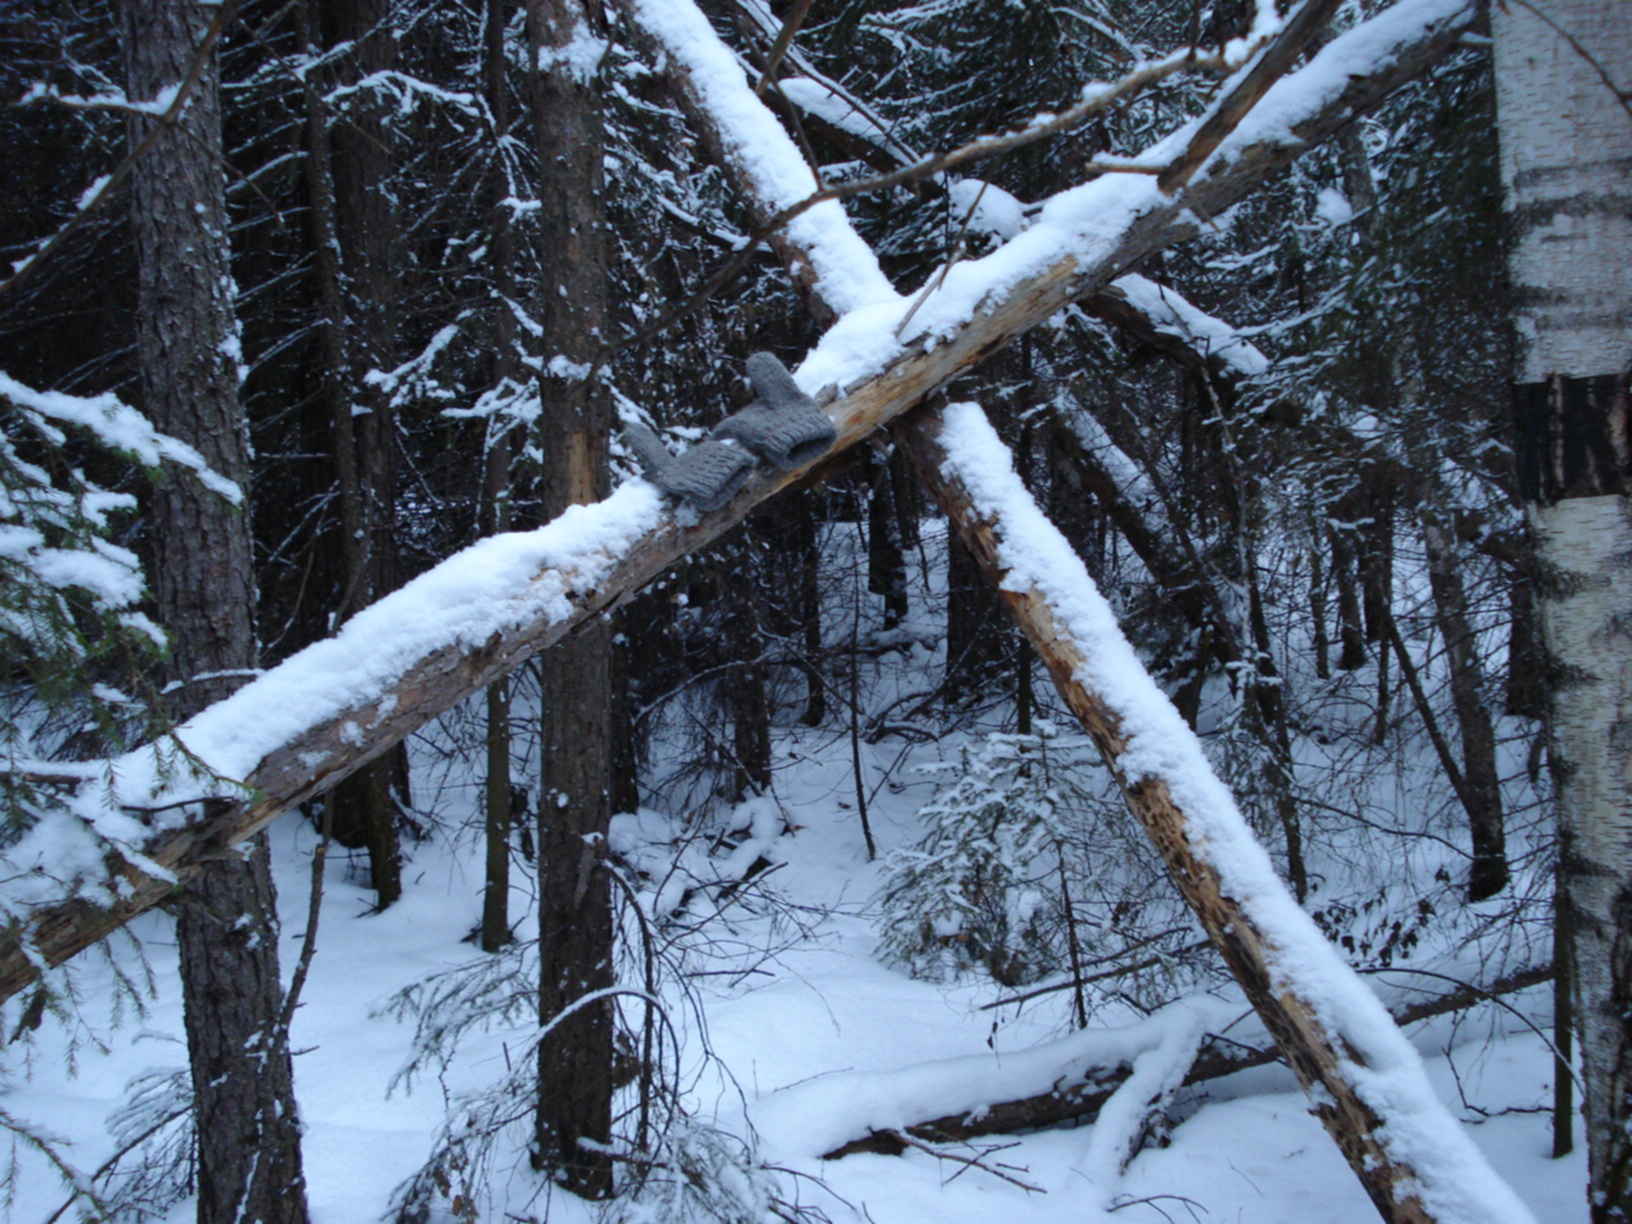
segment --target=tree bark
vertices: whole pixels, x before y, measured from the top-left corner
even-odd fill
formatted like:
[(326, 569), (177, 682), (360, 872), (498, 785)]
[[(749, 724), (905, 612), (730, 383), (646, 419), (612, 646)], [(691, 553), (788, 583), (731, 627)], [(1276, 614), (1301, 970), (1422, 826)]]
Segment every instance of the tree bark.
[[(509, 896), (510, 878), (509, 846), (513, 821), (531, 816), (514, 810), (511, 773), (511, 711), (508, 677), (488, 685), (485, 697), (485, 748), (484, 827), (485, 861), (481, 948), (492, 953), (510, 942)], [(493, 315), (492, 379), (497, 388), (521, 379), (516, 321), (509, 303), (520, 300), (514, 276), (515, 244), (510, 212), (503, 202), (510, 192), (501, 158), (495, 158), (490, 183), (492, 272), (497, 300), (489, 305)], [(481, 526), (486, 535), (509, 529), (511, 501), (511, 422), (491, 419), (486, 424)], [(510, 96), (506, 74), (505, 33), (508, 17), (506, 0), (486, 0), (483, 71), (484, 92), (497, 139), (510, 136)]]
[[(339, 519), (313, 546), (334, 557), (325, 568), (338, 576), (337, 598), (327, 615), (338, 623), (397, 586), (394, 505), (397, 474), (394, 414), (387, 396), (364, 380), (367, 372), (392, 367), (394, 286), (390, 249), (395, 220), (384, 189), (390, 170), (388, 135), (376, 104), (360, 93), (339, 117), (328, 110), (323, 91), (340, 73), (306, 73), (307, 141), (306, 175), (322, 340), (322, 394), (331, 424), (325, 446), (333, 455)], [(346, 779), (324, 800), (333, 837), (343, 845), (366, 850), (378, 906), (384, 909), (401, 895), (401, 870), (396, 807), (409, 786), (406, 753), (397, 749)], [(352, 0), (324, 5), (318, 14), (307, 0), (296, 11), (307, 52), (316, 55), (341, 44), (356, 43), (343, 59), (345, 84), (390, 66), (396, 55), (382, 0)]]
[(1484, 679), (1453, 538), (1443, 522), (1437, 507), (1432, 501), (1422, 510), (1421, 519), (1431, 591), (1440, 632), (1445, 644), (1450, 691), (1461, 737), (1463, 786), (1461, 795), (1469, 820), (1472, 850), (1467, 896), (1470, 901), (1482, 901), (1502, 891), (1509, 879), (1494, 730), (1484, 696)]
[(1591, 1218), (1595, 1224), (1632, 1219), (1632, 587), (1626, 563), (1632, 552), (1632, 237), (1632, 21), (1614, 0), (1553, 0), (1492, 8), (1504, 198), (1511, 232), (1508, 260), (1520, 344), (1514, 391), (1520, 490), (1535, 534), (1539, 601), (1552, 688), (1552, 751), (1556, 774), (1562, 889), (1573, 946), (1570, 961), (1583, 1069)]
[[(610, 812), (610, 627), (603, 616), (541, 658), (541, 788), (538, 827), (540, 930), (539, 1019), (554, 1028), (539, 1045), (534, 1162), (585, 1198), (606, 1198), (612, 1193), (611, 1132), (613, 1012), (610, 1000), (584, 1001), (613, 984), (613, 932), (609, 881), (604, 867)], [(609, 491), (608, 442), (613, 416), (595, 361), (608, 332), (608, 257), (602, 208), (602, 123), (593, 71), (561, 51), (573, 42), (604, 37), (604, 20), (594, 0), (528, 0), (534, 136), (541, 166), (539, 241), (554, 252), (532, 299), (546, 345), (541, 371), (541, 512), (551, 520), (571, 506), (594, 503)]]
[[(300, 1138), (277, 958), (277, 919), (264, 836), (245, 858), (229, 850), (203, 866), (178, 900), (177, 934), (197, 1136), (197, 1218), (200, 1224), (305, 1224), (307, 1213)], [(216, 472), (248, 489), (248, 430), (238, 395), (241, 356), (229, 259), (217, 63), (212, 51), (185, 112), (135, 165), (131, 177), (139, 278), (138, 347), (144, 409), (159, 429), (194, 445)], [(237, 688), (257, 661), (252, 618), (255, 600), (248, 507), (234, 506), (193, 482), (167, 481), (155, 492), (152, 536), (156, 611), (170, 634), (172, 679), (167, 715), (179, 720)], [(210, 26), (211, 8), (159, 0), (125, 0), (122, 37), (130, 98), (146, 102), (183, 80)], [(134, 115), (128, 122), (132, 147), (146, 138), (156, 120)]]

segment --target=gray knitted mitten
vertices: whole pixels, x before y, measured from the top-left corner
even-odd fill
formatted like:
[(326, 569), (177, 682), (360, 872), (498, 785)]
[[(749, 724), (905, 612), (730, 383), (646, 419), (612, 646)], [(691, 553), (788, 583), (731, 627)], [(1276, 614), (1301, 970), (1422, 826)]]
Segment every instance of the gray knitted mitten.
[(755, 401), (714, 428), (712, 437), (734, 439), (772, 468), (787, 471), (802, 467), (823, 453), (835, 442), (836, 426), (811, 398), (802, 392), (780, 360), (766, 351), (752, 354), (747, 361), (747, 372), (757, 396)]
[(671, 454), (651, 429), (633, 423), (625, 428), (624, 435), (642, 469), (645, 478), (667, 495), (684, 501), (703, 511), (710, 511), (725, 505), (746, 482), (753, 470), (753, 456), (736, 446), (708, 438), (677, 456)]

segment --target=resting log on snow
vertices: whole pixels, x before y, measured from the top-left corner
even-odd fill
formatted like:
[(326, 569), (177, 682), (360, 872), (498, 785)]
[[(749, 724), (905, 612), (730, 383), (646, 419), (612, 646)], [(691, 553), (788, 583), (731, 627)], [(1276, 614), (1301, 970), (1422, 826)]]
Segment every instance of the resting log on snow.
[[(1091, 1120), (1130, 1072), (1125, 1064), (1114, 1067), (1098, 1067), (1058, 1083), (1048, 1092), (984, 1106), (981, 1110), (929, 1119), (903, 1128), (908, 1135), (930, 1143), (958, 1142), (993, 1134), (1005, 1134)], [(1466, 1009), (1484, 1001), (1533, 986), (1552, 979), (1552, 966), (1541, 966), (1512, 974), (1486, 986), (1470, 985), (1429, 1000), (1391, 1010), (1391, 1017), (1401, 1027), (1426, 1019)], [(1183, 1082), (1189, 1086), (1284, 1060), (1279, 1047), (1255, 1048), (1207, 1040)], [(821, 1159), (832, 1160), (863, 1152), (898, 1156), (907, 1148), (895, 1131), (875, 1131), (824, 1153)]]

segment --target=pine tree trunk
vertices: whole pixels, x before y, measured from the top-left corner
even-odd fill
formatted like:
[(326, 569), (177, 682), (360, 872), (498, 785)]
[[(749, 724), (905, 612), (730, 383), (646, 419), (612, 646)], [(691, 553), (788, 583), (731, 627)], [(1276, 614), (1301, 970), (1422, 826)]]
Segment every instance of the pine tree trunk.
[[(611, 890), (604, 867), (609, 813), (610, 630), (601, 616), (540, 657), (542, 762), (538, 849), (540, 869), (540, 1022), (556, 1025), (539, 1047), (534, 1160), (567, 1188), (586, 1198), (606, 1198), (613, 1190), (612, 1164), (604, 1149), (611, 1136), (613, 1013), (609, 1000), (583, 1003), (584, 997), (612, 986)], [(535, 139), (542, 168), (539, 241), (554, 254), (534, 295), (535, 313), (550, 351), (543, 353), (541, 513), (549, 521), (570, 505), (594, 502), (607, 493), (611, 404), (591, 364), (608, 333), (607, 253), (601, 205), (602, 125), (594, 83), (557, 50), (579, 39), (604, 35), (604, 22), (594, 0), (527, 0)]]
[[(484, 951), (493, 952), (509, 943), (509, 842), (513, 820), (526, 814), (514, 811), (511, 781), (510, 705), (508, 680), (490, 684), (485, 695), (486, 780), (484, 789), (485, 841), (484, 893), (480, 945)], [(498, 302), (493, 305), (492, 378), (496, 387), (521, 376), (515, 320), (507, 302), (519, 300), (514, 278), (515, 246), (509, 210), (502, 202), (509, 192), (502, 166), (496, 160), (491, 179), (491, 265)], [(507, 422), (487, 422), (481, 526), (485, 535), (508, 529), (510, 519), (511, 441)], [(505, 32), (508, 17), (505, 0), (487, 0), (484, 36), (484, 92), (496, 133), (507, 136), (510, 126), (509, 92), (506, 81)]]
[(1632, 193), (1632, 22), (1616, 0), (1541, 0), (1493, 7), (1502, 174), (1511, 230), (1508, 270), (1514, 289), (1519, 349), (1514, 391), (1520, 490), (1535, 533), (1539, 605), (1553, 686), (1552, 749), (1556, 769), (1562, 890), (1571, 934), (1575, 1008), (1580, 1037), (1588, 1147), (1590, 1215), (1595, 1224), (1632, 1220), (1632, 588), (1627, 561), (1632, 549)]
[(1332, 558), (1331, 573), (1338, 599), (1340, 652), (1336, 665), (1339, 670), (1352, 671), (1364, 666), (1368, 658), (1361, 616), (1361, 605), (1355, 573), (1354, 547), (1345, 527), (1327, 528)]
[[(186, 1029), (198, 1136), (197, 1217), (201, 1224), (305, 1224), (307, 1210), (287, 1035), (282, 1026), (274, 896), (263, 836), (246, 859), (229, 854), (199, 873), (180, 899), (177, 924)], [(238, 392), (240, 359), (227, 236), (216, 59), (211, 53), (182, 118), (135, 165), (131, 178), (139, 271), (138, 343), (144, 408), (159, 429), (193, 444), (215, 471), (248, 488), (248, 436)], [(232, 691), (256, 663), (253, 621), (255, 598), (248, 506), (235, 507), (190, 480), (169, 480), (157, 488), (152, 511), (153, 574), (158, 615), (170, 634), (174, 688), (167, 716), (178, 720)], [(210, 7), (157, 0), (125, 0), (122, 32), (130, 98), (144, 102), (184, 80), (216, 12)], [(128, 125), (133, 146), (145, 137), (154, 119), (133, 116)]]
[(1325, 570), (1318, 528), (1313, 537), (1313, 545), (1307, 554), (1310, 567), (1308, 590), (1308, 603), (1312, 626), (1312, 648), (1317, 678), (1323, 680), (1330, 679), (1330, 643), (1327, 616), (1327, 596)]
[(826, 688), (821, 664), (823, 649), (820, 567), (821, 558), (818, 543), (817, 506), (812, 495), (800, 496), (793, 511), (795, 518), (794, 546), (798, 553), (799, 578), (798, 611), (803, 648), (802, 670), (806, 679), (806, 701), (801, 720), (806, 726), (820, 726), (826, 716)]
[[(307, 172), (323, 343), (323, 393), (328, 406), (340, 517), (326, 544), (338, 554), (339, 597), (328, 613), (337, 624), (398, 585), (394, 532), (397, 461), (394, 415), (387, 396), (364, 379), (368, 372), (395, 366), (392, 316), (395, 294), (391, 248), (395, 222), (385, 187), (391, 169), (388, 136), (377, 105), (361, 93), (340, 117), (329, 113), (322, 96), (327, 74), (306, 73), (308, 140)], [(407, 801), (408, 769), (405, 749), (397, 748), (342, 782), (326, 799), (332, 835), (343, 845), (366, 849), (378, 905), (384, 909), (401, 895), (401, 870), (397, 820), (398, 801)], [(355, 41), (346, 61), (348, 81), (390, 67), (396, 58), (384, 0), (347, 0), (314, 9), (308, 1), (297, 9), (302, 38), (311, 53)]]
[(884, 605), (883, 628), (889, 629), (898, 625), (906, 616), (907, 608), (903, 550), (898, 534), (899, 520), (894, 503), (894, 490), (890, 469), (890, 459), (886, 457), (868, 466), (871, 491), (868, 506), (868, 588), (871, 593), (882, 596)]

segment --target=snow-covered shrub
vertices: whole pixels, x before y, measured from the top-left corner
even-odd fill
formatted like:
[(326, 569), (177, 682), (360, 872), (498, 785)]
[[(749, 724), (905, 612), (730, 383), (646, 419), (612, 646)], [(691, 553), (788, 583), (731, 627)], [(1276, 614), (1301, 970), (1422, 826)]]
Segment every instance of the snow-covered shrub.
[(890, 855), (881, 892), (884, 957), (918, 977), (940, 981), (980, 966), (1006, 986), (1029, 982), (1065, 964), (1061, 866), (1082, 814), (1093, 805), (1078, 775), (1093, 753), (1086, 740), (1061, 738), (1052, 727), (1041, 723), (1036, 734), (995, 734), (961, 751), (958, 760), (925, 768), (952, 775), (918, 814), (926, 829), (917, 845)]
[(752, 1146), (740, 1138), (679, 1112), (657, 1139), (656, 1151), (634, 1163), (639, 1179), (624, 1187), (605, 1215), (608, 1224), (755, 1224), (787, 1215), (777, 1210), (779, 1185), (773, 1174), (759, 1161)]

